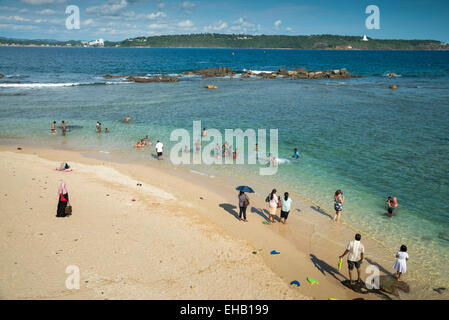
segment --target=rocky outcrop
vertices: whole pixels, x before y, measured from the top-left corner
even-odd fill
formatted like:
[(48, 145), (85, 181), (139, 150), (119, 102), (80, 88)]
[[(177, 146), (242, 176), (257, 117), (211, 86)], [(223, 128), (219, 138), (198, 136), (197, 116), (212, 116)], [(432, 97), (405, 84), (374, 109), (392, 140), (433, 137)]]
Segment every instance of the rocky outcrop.
[(3, 78), (5, 76), (2, 74), (0, 74), (0, 78)]
[(163, 82), (178, 82), (179, 80), (179, 78), (166, 75), (155, 75), (157, 76), (149, 77), (130, 76), (125, 79), (128, 81), (133, 81), (138, 83)]
[(108, 79), (120, 78), (124, 78), (128, 76), (124, 75), (117, 76), (106, 74), (108, 75), (104, 75), (103, 78)]
[(230, 67), (213, 67), (211, 68), (194, 70), (181, 73), (183, 75), (200, 75), (204, 78), (213, 77), (218, 77), (231, 76), (231, 77), (235, 74)]
[(241, 77), (245, 79), (253, 76), (260, 77), (266, 79), (288, 78), (307, 79), (328, 79), (326, 78), (335, 79), (346, 79), (360, 76), (351, 75), (346, 69), (339, 69), (320, 71), (309, 71), (303, 67), (298, 69), (288, 70), (282, 68), (275, 72), (265, 72), (257, 73), (250, 71), (243, 73)]

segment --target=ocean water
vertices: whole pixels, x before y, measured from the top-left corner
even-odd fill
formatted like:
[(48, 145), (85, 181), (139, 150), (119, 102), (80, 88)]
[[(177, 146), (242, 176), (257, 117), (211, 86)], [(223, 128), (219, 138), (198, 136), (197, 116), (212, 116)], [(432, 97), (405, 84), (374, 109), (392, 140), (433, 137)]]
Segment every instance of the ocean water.
[[(280, 166), (276, 176), (260, 176), (257, 171), (262, 165), (194, 165), (191, 169), (215, 176), (236, 176), (263, 184), (265, 189), (256, 191), (264, 195), (274, 187), (280, 190), (300, 193), (333, 214), (333, 192), (341, 188), (346, 196), (342, 218), (356, 228), (372, 235), (394, 254), (402, 243), (408, 245), (414, 277), (440, 286), (449, 285), (449, 274), (446, 267), (449, 258), (449, 51), (320, 51), (298, 50), (70, 48), (15, 48), (0, 47), (0, 73), (6, 76), (0, 80), (20, 83), (0, 83), (0, 143), (26, 142), (33, 144), (102, 151), (135, 159), (154, 160), (149, 151), (134, 149), (135, 142), (146, 135), (164, 142), (166, 155), (175, 142), (170, 142), (170, 133), (177, 128), (185, 128), (192, 134), (193, 121), (201, 121), (203, 127), (218, 129), (224, 135), (224, 129), (278, 129)], [(104, 79), (102, 75), (161, 74), (178, 74), (184, 71), (227, 65), (238, 73), (247, 70), (271, 71), (304, 67), (310, 70), (344, 69), (363, 78), (336, 80), (247, 80), (216, 78), (203, 80), (199, 77), (184, 77), (177, 83), (127, 83), (119, 79)], [(65, 137), (48, 135), (52, 120), (82, 127), (69, 132)], [(391, 219), (385, 216), (385, 201), (388, 196), (397, 196), (399, 203), (396, 216)], [(110, 130), (110, 134), (96, 134), (95, 127), (97, 120)], [(302, 158), (295, 162), (291, 157), (296, 146)], [(219, 90), (205, 90), (205, 84), (217, 84)], [(133, 118), (132, 124), (125, 124), (122, 120), (127, 114)], [(393, 91), (387, 87), (395, 83), (400, 87)], [(394, 78), (386, 77), (389, 72), (399, 74)]]

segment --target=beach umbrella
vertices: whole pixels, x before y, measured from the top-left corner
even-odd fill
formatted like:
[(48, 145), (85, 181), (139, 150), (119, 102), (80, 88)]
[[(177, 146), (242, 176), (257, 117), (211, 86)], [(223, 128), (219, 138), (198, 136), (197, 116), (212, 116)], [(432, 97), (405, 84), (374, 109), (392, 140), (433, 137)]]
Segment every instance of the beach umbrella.
[(244, 192), (252, 193), (256, 193), (255, 192), (251, 187), (247, 186), (240, 186), (236, 188), (236, 190)]

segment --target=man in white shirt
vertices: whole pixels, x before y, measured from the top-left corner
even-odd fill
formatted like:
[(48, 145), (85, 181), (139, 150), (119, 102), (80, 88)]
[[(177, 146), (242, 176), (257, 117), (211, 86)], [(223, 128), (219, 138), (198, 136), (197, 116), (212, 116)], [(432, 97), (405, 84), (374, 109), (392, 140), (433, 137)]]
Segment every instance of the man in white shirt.
[(349, 284), (352, 285), (352, 271), (356, 266), (358, 276), (357, 283), (361, 282), (360, 274), (361, 274), (360, 268), (362, 261), (364, 257), (364, 245), (360, 242), (361, 238), (360, 234), (355, 234), (355, 240), (350, 242), (347, 247), (344, 253), (339, 257), (342, 258), (349, 253), (347, 262), (348, 260), (349, 277), (350, 281)]
[(157, 154), (158, 160), (163, 160), (163, 144), (158, 140), (155, 146), (155, 147)]

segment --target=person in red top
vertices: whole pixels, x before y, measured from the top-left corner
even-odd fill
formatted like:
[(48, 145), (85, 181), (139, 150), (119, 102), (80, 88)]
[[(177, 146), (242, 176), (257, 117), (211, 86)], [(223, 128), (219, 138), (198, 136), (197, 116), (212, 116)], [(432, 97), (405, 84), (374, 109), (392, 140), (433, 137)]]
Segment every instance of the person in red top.
[(66, 217), (65, 208), (66, 208), (69, 201), (69, 197), (65, 182), (62, 182), (58, 190), (59, 201), (58, 204), (57, 213), (56, 217)]

